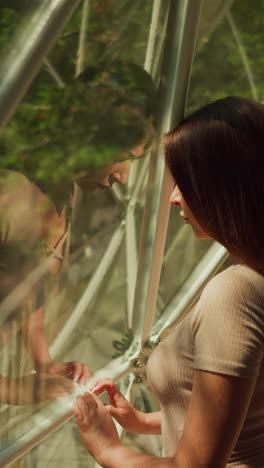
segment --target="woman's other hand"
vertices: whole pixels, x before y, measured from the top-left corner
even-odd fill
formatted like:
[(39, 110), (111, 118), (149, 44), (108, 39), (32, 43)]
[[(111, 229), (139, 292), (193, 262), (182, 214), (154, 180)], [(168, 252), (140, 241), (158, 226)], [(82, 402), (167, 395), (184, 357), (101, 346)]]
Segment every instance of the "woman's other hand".
[(94, 393), (99, 394), (106, 390), (108, 394), (111, 405), (106, 405), (106, 408), (110, 414), (114, 417), (121, 426), (131, 432), (136, 432), (137, 434), (140, 424), (140, 412), (135, 409), (125, 398), (111, 379), (102, 379), (95, 384), (90, 390)]
[(117, 447), (121, 446), (118, 434), (115, 425), (109, 412), (101, 400), (95, 395), (91, 393), (85, 393), (85, 394), (76, 398), (73, 407), (73, 413), (75, 417), (80, 434), (87, 449), (100, 463), (100, 459), (105, 456), (107, 451), (111, 451)]
[(121, 426), (130, 432), (146, 434), (160, 434), (160, 412), (150, 413), (145, 414), (135, 409), (125, 398), (111, 379), (102, 379), (94, 384), (90, 389), (94, 393), (99, 394), (106, 390), (108, 394), (111, 405), (107, 405), (105, 406), (107, 410), (116, 420)]
[(52, 363), (47, 366), (45, 366), (43, 370), (47, 373), (52, 374), (57, 374), (68, 378), (80, 384), (87, 384), (88, 380), (94, 375), (90, 370), (87, 365), (84, 364), (77, 361), (70, 361), (72, 362), (60, 363)]

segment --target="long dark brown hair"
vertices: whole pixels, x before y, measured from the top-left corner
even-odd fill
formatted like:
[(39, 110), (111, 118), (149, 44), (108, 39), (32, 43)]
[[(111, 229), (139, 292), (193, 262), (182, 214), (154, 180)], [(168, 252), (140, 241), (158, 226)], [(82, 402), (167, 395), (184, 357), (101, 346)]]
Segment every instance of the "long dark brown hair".
[(187, 117), (173, 130), (164, 136), (166, 161), (171, 172), (194, 216), (207, 233), (226, 247), (231, 253), (256, 270), (264, 274), (264, 119), (264, 105), (249, 99), (238, 97), (227, 97), (209, 104)]

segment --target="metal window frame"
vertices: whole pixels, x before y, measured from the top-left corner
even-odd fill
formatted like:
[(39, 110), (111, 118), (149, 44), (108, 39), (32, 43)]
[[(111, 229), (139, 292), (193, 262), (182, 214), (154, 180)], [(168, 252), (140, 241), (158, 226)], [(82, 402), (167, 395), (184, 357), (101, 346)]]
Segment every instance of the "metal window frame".
[(6, 58), (2, 58), (0, 82), (0, 128), (7, 124), (40, 68), (45, 57), (54, 43), (60, 32), (71, 16), (79, 4), (81, 0), (42, 0), (30, 18), (23, 30), (18, 31), (10, 46), (10, 52)]

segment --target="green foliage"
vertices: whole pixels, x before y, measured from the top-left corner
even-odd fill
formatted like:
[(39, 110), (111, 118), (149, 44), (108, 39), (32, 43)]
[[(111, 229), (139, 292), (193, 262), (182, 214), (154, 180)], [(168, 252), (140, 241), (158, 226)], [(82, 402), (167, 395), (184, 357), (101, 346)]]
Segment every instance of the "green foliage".
[(125, 334), (123, 338), (119, 341), (117, 340), (113, 341), (113, 347), (115, 348), (116, 352), (112, 357), (113, 359), (117, 358), (121, 356), (125, 353), (125, 351), (129, 349), (132, 343), (133, 339), (133, 333), (131, 329), (129, 329)]
[[(152, 2), (121, 0), (92, 0), (88, 22), (88, 31), (85, 43), (85, 53), (86, 73), (75, 79), (80, 26), (82, 18), (82, 5), (74, 14), (52, 50), (49, 58), (66, 87), (62, 88), (46, 66), (42, 69), (8, 127), (4, 130), (0, 145), (0, 167), (23, 171), (33, 180), (57, 184), (76, 172), (104, 164), (137, 143), (144, 135), (149, 117), (154, 114), (155, 91), (148, 75), (142, 72), (151, 15)], [(210, 101), (229, 95), (252, 96), (248, 80), (238, 49), (225, 16), (194, 61), (188, 106), (188, 112)], [(254, 78), (260, 99), (264, 97), (263, 72), (264, 53), (263, 32), (264, 1), (253, 3), (249, 6), (247, 0), (234, 1), (232, 11)], [(21, 18), (22, 5), (16, 0), (11, 0), (0, 12), (0, 47), (6, 48)], [(141, 66), (131, 65), (133, 61)]]
[(108, 65), (104, 64), (97, 68), (89, 68), (76, 79), (69, 80), (64, 88), (59, 88), (55, 82), (39, 82), (30, 101), (28, 97), (19, 107), (15, 116), (6, 132), (4, 132), (2, 143), (3, 148), (1, 158), (0, 167), (23, 171), (30, 178), (39, 182), (44, 181), (48, 178), (50, 183), (57, 184), (65, 180), (69, 180), (75, 173), (93, 168), (115, 160), (122, 153), (145, 138), (149, 124), (149, 120), (153, 118), (155, 98), (156, 93), (150, 76), (139, 66), (125, 62), (116, 62)]
[(17, 12), (12, 9), (8, 8), (3, 8), (2, 11), (0, 9), (0, 47), (1, 49), (7, 45), (13, 34), (16, 28), (18, 17), (18, 16)]
[[(238, 95), (246, 97), (252, 97), (252, 92), (250, 88), (248, 77), (237, 45), (226, 17), (223, 17), (207, 43), (198, 54), (194, 61), (190, 90), (187, 113), (191, 112), (195, 109), (200, 107), (208, 102), (221, 98), (228, 95)], [(260, 100), (264, 100), (263, 85), (263, 61), (264, 53), (263, 30), (264, 4), (262, 0), (258, 2), (254, 2), (249, 5), (248, 0), (240, 0), (234, 2), (231, 12), (234, 21), (245, 53), (247, 57), (252, 74)]]
[[(57, 80), (44, 67), (32, 85), (27, 95), (18, 108), (15, 116), (10, 123), (9, 127), (4, 130), (0, 145), (1, 156), (0, 167), (24, 172), (30, 179), (41, 183), (48, 179), (50, 184), (57, 184), (71, 177), (74, 173), (107, 163), (126, 151), (145, 137), (146, 130), (154, 108), (155, 92), (151, 79), (140, 67), (121, 60), (120, 45), (124, 40), (131, 42), (127, 37), (127, 29), (123, 28), (122, 39), (119, 34), (123, 18), (127, 16), (132, 19), (126, 23), (133, 26), (133, 17), (130, 13), (136, 11), (128, 1), (117, 0), (113, 9), (113, 2), (109, 1), (97, 2), (92, 0), (86, 43), (86, 62), (90, 65), (85, 74), (75, 79), (79, 33), (82, 16), (82, 6), (77, 10), (61, 35), (51, 53), (50, 58), (65, 87), (61, 88)], [(15, 29), (18, 18), (18, 12), (21, 5), (13, 1), (13, 8), (2, 10), (2, 21), (6, 26), (0, 41), (4, 47), (7, 39)], [(148, 30), (141, 19), (141, 30), (145, 36)], [(141, 13), (145, 14), (146, 6), (142, 6)], [(111, 53), (112, 43), (118, 40)], [(102, 61), (102, 54), (109, 49)], [(140, 47), (144, 52), (144, 44)]]

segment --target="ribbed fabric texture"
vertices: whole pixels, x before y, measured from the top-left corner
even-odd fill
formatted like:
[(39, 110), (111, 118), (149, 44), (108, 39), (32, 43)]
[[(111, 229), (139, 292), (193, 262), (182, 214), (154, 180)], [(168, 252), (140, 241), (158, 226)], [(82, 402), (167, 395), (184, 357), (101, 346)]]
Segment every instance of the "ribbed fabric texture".
[[(38, 193), (36, 187), (22, 175), (11, 171), (1, 171), (0, 174), (0, 302), (5, 299), (8, 295), (14, 293), (15, 289), (39, 263), (43, 256), (40, 240), (42, 235), (42, 230), (39, 206), (38, 205)], [(13, 316), (17, 314), (17, 310), (15, 310)]]
[[(61, 239), (65, 236), (65, 242), (58, 253), (48, 267), (46, 275), (42, 277), (41, 281), (33, 287), (27, 301), (31, 306), (32, 311), (37, 309), (53, 297), (61, 290), (62, 283), (65, 282), (66, 276), (62, 274), (66, 268), (68, 249), (67, 239), (69, 238), (70, 225), (65, 218), (61, 221), (53, 203), (38, 187), (21, 174), (11, 171), (0, 171), (0, 302), (6, 299), (9, 294), (14, 296), (16, 287), (22, 284), (31, 273), (41, 265), (54, 250)], [(19, 314), (17, 308), (13, 314), (13, 318)]]
[(210, 281), (204, 290), (198, 303), (184, 319), (174, 330), (153, 352), (149, 359), (147, 371), (149, 382), (161, 405), (162, 415), (162, 431), (164, 446), (163, 452), (164, 456), (172, 456), (175, 452), (182, 433), (191, 395), (193, 378), (195, 369), (210, 371), (233, 376), (244, 377), (257, 376), (257, 383), (243, 428), (240, 434), (238, 441), (227, 466), (241, 468), (264, 468), (264, 367), (263, 363), (264, 349), (264, 277), (244, 265), (238, 265), (229, 268), (216, 276)]

